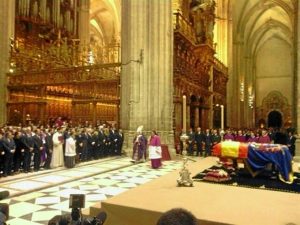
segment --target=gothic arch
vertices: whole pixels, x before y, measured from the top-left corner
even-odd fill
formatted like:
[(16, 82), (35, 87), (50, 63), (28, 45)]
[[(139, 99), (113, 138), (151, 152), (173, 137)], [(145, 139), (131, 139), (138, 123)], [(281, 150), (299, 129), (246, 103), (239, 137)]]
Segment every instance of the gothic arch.
[(121, 10), (120, 12), (121, 5), (120, 0), (90, 0), (90, 24), (91, 36), (94, 40), (98, 41), (103, 42), (104, 45), (111, 43), (114, 39), (120, 39), (121, 23)]
[[(281, 31), (278, 35), (280, 34), (281, 39), (285, 41), (289, 45), (291, 46), (292, 45), (292, 41), (291, 39), (292, 35), (292, 31), (286, 25), (279, 21), (272, 19), (270, 19), (270, 20), (255, 31), (252, 36), (247, 39), (246, 43), (247, 43), (249, 47), (250, 48), (247, 48), (252, 50), (252, 54), (257, 52), (257, 48), (262, 41), (265, 36), (272, 30), (279, 29), (279, 31)], [(250, 47), (253, 46), (252, 49)]]
[[(243, 8), (241, 15), (246, 15), (240, 17), (237, 27), (239, 33), (244, 34), (247, 24), (251, 21), (251, 17), (256, 17), (256, 21), (255, 19), (253, 23), (254, 25), (256, 23), (258, 18), (271, 8), (278, 6), (280, 6), (286, 13), (290, 19), (291, 24), (293, 24), (293, 8), (292, 8), (285, 2), (281, 0), (265, 0), (264, 2), (260, 1), (259, 1), (250, 9), (246, 12), (247, 5), (249, 4), (249, 1), (246, 2)], [(258, 15), (256, 14), (259, 13)]]
[[(258, 75), (261, 67), (257, 68), (258, 53), (264, 46), (268, 47), (268, 42), (272, 40), (270, 43), (280, 42), (280, 48), (284, 49), (285, 53), (288, 54), (294, 46), (294, 33), (295, 5), (292, 0), (242, 0), (235, 3), (234, 9), (236, 9), (236, 22), (233, 27), (235, 32), (234, 37), (235, 42), (233, 56), (234, 65), (233, 70), (233, 80), (232, 85), (234, 90), (238, 90), (234, 100), (227, 98), (228, 105), (234, 105), (236, 101), (238, 105), (237, 109), (233, 109), (229, 114), (232, 125), (233, 126), (241, 126), (246, 123), (249, 126), (254, 126), (256, 120), (263, 118), (267, 121), (267, 117), (266, 112), (259, 118), (260, 113), (256, 109), (253, 113), (253, 108), (257, 109), (258, 106), (251, 107), (249, 102), (255, 97), (255, 104), (261, 104), (261, 101), (267, 89), (265, 88), (263, 92), (258, 91), (261, 86), (257, 86), (258, 78), (267, 79)], [(293, 61), (289, 64), (282, 58), (278, 58), (278, 61), (282, 59), (286, 66), (285, 74), (292, 75), (286, 79), (292, 79), (293, 74), (289, 70), (289, 65), (293, 66)], [(238, 96), (243, 95), (247, 103), (243, 105)], [(280, 90), (280, 87), (275, 87), (270, 90)], [(241, 113), (239, 107), (243, 108), (245, 113)], [(237, 91), (231, 91), (234, 96)], [(271, 74), (268, 78), (275, 78)], [(232, 121), (237, 118), (237, 123)], [(244, 88), (240, 89), (242, 83)], [(271, 56), (269, 60), (273, 60)], [(284, 115), (284, 119), (288, 118)], [(259, 98), (259, 103), (257, 101)]]
[(274, 110), (270, 112), (269, 111), (268, 118), (268, 127), (281, 128), (283, 124), (282, 121), (283, 116), (282, 116), (281, 112), (278, 111), (278, 110)]
[(288, 46), (292, 49), (292, 47), (293, 47), (291, 43), (286, 40), (287, 39), (278, 34), (270, 34), (272, 35), (264, 36), (260, 37), (259, 41), (255, 44), (253, 48), (254, 48), (251, 53), (251, 57), (252, 55), (255, 60), (257, 56), (257, 54), (261, 48), (265, 44), (269, 41), (274, 38), (276, 38), (284, 42)]
[(281, 124), (282, 125), (289, 124), (291, 117), (291, 107), (288, 103), (288, 102), (287, 98), (282, 95), (283, 94), (278, 91), (272, 91), (263, 99), (262, 104), (261, 106), (257, 108), (256, 113), (256, 118), (262, 118), (269, 123), (269, 115), (270, 113), (275, 111), (279, 113), (280, 113), (282, 119)]

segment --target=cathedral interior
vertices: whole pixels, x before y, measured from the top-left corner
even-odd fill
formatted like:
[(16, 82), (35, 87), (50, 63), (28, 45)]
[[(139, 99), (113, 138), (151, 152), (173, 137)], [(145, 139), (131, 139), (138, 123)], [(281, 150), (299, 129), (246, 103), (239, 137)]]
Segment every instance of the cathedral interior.
[[(13, 125), (29, 123), (46, 124), (59, 116), (75, 124), (87, 122), (94, 124), (105, 122), (116, 124), (130, 133), (140, 124), (145, 124), (147, 130), (151, 130), (150, 123), (155, 119), (154, 128), (167, 133), (173, 132), (178, 133), (183, 129), (183, 96), (186, 96), (186, 127), (219, 128), (233, 127), (237, 128), (250, 127), (297, 127), (297, 1), (289, 0), (240, 1), (220, 0), (184, 0), (162, 1), (159, 6), (168, 12), (156, 12), (156, 8), (146, 1), (141, 2), (110, 0), (65, 0), (59, 1), (41, 0), (3, 1), (2, 40), (1, 71), (2, 75), (1, 122)], [(136, 94), (144, 90), (151, 95), (150, 89), (157, 90), (166, 89), (160, 93), (165, 97), (161, 101), (145, 97), (143, 93)], [(155, 61), (156, 55), (165, 51), (168, 61)], [(150, 113), (155, 104), (162, 104), (169, 108)], [(135, 10), (134, 6), (145, 8), (128, 15), (127, 10)], [(154, 75), (167, 73), (168, 81)], [(172, 32), (165, 40), (160, 38), (166, 34), (164, 30)], [(143, 22), (150, 24), (148, 29), (142, 29)], [(159, 124), (159, 120), (166, 121), (164, 125)], [(135, 104), (137, 99), (145, 103)], [(159, 22), (151, 18), (159, 17)], [(160, 31), (157, 36), (151, 34)], [(163, 45), (169, 46), (164, 50)]]
[[(75, 127), (84, 124), (96, 126), (106, 123), (124, 131), (124, 150), (132, 149), (132, 141), (139, 126), (143, 125), (145, 134), (149, 135), (152, 129), (157, 130), (164, 144), (173, 150), (180, 141), (180, 135), (190, 128), (221, 129), (293, 128), (296, 132), (300, 133), (300, 81), (299, 77), (300, 63), (300, 4), (298, 0), (0, 0), (0, 124), (13, 126), (40, 125), (53, 124), (58, 117)], [(166, 174), (180, 168), (181, 163), (177, 161), (165, 162), (163, 169), (154, 172), (146, 165), (133, 165), (125, 158), (111, 163), (106, 161), (90, 166), (86, 164), (68, 172), (58, 169), (53, 176), (46, 173), (39, 178), (33, 176), (21, 181), (10, 180), (0, 187), (0, 191), (9, 189), (15, 198), (5, 201), (13, 206), (11, 224), (46, 224), (46, 218), (67, 212), (67, 191), (78, 189), (88, 195), (87, 207)], [(299, 156), (300, 142), (298, 148), (295, 159)], [(255, 198), (261, 199), (259, 193)]]

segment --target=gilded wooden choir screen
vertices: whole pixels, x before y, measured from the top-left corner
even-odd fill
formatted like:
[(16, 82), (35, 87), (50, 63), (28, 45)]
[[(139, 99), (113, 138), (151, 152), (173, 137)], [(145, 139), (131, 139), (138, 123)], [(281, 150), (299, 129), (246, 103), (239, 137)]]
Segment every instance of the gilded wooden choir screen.
[(119, 99), (120, 63), (120, 45), (116, 42), (104, 45), (103, 43), (87, 44), (80, 43), (78, 36), (78, 8), (81, 1), (55, 1), (43, 0), (39, 1), (25, 0), (18, 0), (16, 4), (16, 28), (15, 38), (11, 40), (11, 53), (10, 72), (8, 76), (8, 99), (7, 106), (8, 122), (12, 124), (26, 123), (31, 122), (44, 124), (58, 117), (63, 117), (75, 123), (81, 123), (87, 121), (94, 124), (98, 121), (118, 121)]

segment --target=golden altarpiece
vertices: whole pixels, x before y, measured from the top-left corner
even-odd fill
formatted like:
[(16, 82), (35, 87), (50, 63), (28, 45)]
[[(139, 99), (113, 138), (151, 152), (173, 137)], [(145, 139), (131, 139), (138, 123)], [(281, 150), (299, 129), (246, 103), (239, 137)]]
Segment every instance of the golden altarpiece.
[(226, 105), (226, 86), (228, 79), (228, 70), (226, 66), (215, 57), (215, 46), (213, 42), (213, 32), (215, 21), (215, 1), (211, 0), (196, 0), (190, 1), (178, 0), (173, 2), (173, 6), (174, 12), (173, 16), (174, 26), (174, 84), (175, 126), (175, 130), (178, 135), (181, 131), (182, 127), (182, 96), (187, 95), (187, 127), (195, 128), (199, 126), (203, 129), (214, 127), (221, 127), (221, 108), (217, 106)]
[[(16, 2), (15, 38), (11, 43), (11, 70), (8, 76), (8, 96), (7, 109), (9, 122), (15, 124), (31, 121), (38, 123), (46, 123), (57, 117), (62, 117), (72, 120), (74, 124), (87, 121), (93, 123), (107, 121), (119, 122), (120, 78), (120, 45), (116, 42), (106, 45), (98, 43), (83, 45), (78, 38), (79, 25), (78, 21), (80, 1), (70, 0), (53, 1), (49, 0), (20, 0)], [(186, 95), (188, 99), (188, 115), (187, 126), (207, 128), (211, 126), (220, 126), (220, 110), (213, 105), (225, 105), (226, 87), (228, 73), (227, 69), (214, 55), (213, 32), (215, 16), (215, 1), (181, 1), (173, 0), (174, 52), (174, 130), (179, 133), (182, 128), (182, 96)], [(212, 115), (212, 124), (206, 119)]]

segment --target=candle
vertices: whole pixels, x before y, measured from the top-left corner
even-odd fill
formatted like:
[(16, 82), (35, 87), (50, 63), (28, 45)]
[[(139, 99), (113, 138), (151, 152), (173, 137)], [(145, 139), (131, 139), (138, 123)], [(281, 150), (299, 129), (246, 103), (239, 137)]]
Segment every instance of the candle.
[(221, 129), (223, 132), (224, 128), (224, 105), (221, 105)]
[(183, 95), (183, 102), (182, 100), (183, 104), (182, 102), (183, 112), (183, 132), (186, 133), (186, 97), (187, 96)]

